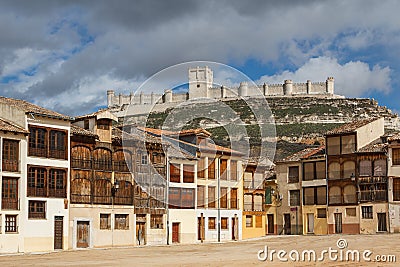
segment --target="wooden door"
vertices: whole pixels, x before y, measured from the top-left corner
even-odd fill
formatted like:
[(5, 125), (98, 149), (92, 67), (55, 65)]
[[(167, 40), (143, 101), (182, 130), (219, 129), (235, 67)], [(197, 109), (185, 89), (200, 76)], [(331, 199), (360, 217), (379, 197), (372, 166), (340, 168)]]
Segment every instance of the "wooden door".
[(335, 233), (342, 233), (342, 213), (336, 213), (334, 214), (335, 222)]
[(198, 240), (199, 240), (203, 241), (205, 238), (205, 227), (204, 223), (205, 219), (202, 215), (201, 217), (198, 217)]
[(314, 233), (314, 214), (312, 213), (308, 213), (307, 216), (307, 233)]
[(146, 245), (146, 223), (144, 222), (136, 222), (136, 230), (137, 244), (140, 245)]
[(89, 221), (78, 221), (77, 224), (77, 247), (80, 248), (85, 248), (89, 247), (89, 230), (90, 228)]
[(63, 217), (61, 216), (55, 216), (54, 225), (54, 249), (63, 249)]
[(286, 235), (290, 235), (291, 233), (291, 219), (290, 214), (284, 214), (284, 232)]
[(268, 225), (267, 228), (268, 234), (274, 234), (275, 230), (274, 232), (274, 215), (272, 214), (267, 214), (267, 221)]
[(377, 214), (378, 220), (378, 231), (381, 232), (386, 232), (387, 230), (386, 217), (386, 213), (379, 213)]
[(175, 243), (179, 243), (179, 223), (172, 223), (172, 242)]

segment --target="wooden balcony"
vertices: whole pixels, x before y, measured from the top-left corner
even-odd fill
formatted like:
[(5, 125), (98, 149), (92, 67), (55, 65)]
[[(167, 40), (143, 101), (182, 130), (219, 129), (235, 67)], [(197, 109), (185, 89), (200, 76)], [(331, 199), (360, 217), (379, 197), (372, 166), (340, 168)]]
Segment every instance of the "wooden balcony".
[(66, 196), (66, 189), (64, 188), (65, 189), (50, 188), (48, 192), (49, 192), (49, 197), (60, 198), (66, 198), (67, 194)]
[(2, 171), (13, 172), (19, 172), (19, 161), (17, 160), (7, 160), (3, 159), (2, 162)]
[(71, 164), (72, 168), (85, 169), (91, 169), (92, 167), (92, 161), (89, 159), (82, 159), (74, 158), (71, 160)]
[(72, 194), (71, 195), (71, 203), (82, 204), (90, 204), (91, 202), (91, 195)]
[(2, 198), (2, 204), (1, 206), (3, 210), (19, 210), (19, 199), (17, 198)]
[(30, 187), (28, 187), (27, 190), (27, 196), (32, 197), (47, 197), (47, 192), (46, 188)]

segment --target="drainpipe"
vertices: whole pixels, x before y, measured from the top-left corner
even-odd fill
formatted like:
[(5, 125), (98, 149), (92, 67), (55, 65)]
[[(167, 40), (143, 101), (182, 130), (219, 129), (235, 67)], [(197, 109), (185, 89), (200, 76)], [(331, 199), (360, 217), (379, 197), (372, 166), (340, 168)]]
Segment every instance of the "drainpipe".
[(167, 245), (169, 245), (169, 202), (168, 204), (169, 196), (169, 186), (170, 174), (169, 167), (170, 161), (169, 163), (168, 153), (166, 149), (166, 156), (167, 164), (166, 177), (166, 185), (167, 183), (166, 190), (166, 200), (165, 202), (166, 206), (167, 224)]

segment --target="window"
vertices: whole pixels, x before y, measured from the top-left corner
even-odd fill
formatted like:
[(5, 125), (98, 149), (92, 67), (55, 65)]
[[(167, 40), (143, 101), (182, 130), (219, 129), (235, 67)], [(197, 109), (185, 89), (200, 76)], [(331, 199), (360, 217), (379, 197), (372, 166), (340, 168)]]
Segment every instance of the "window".
[(186, 183), (194, 183), (194, 165), (183, 165), (183, 182)]
[(179, 164), (172, 164), (171, 162), (170, 167), (170, 182), (174, 182), (179, 183), (180, 181), (180, 169)]
[(109, 120), (105, 119), (101, 119), (97, 121), (97, 129), (105, 130), (109, 130), (110, 128), (110, 124)]
[(253, 227), (253, 216), (251, 215), (246, 215), (246, 227), (249, 228)]
[(163, 216), (162, 214), (158, 215), (154, 214), (151, 214), (150, 217), (150, 225), (151, 229), (163, 229)]
[(338, 186), (333, 186), (329, 188), (329, 204), (341, 204), (342, 202), (341, 188)]
[(326, 218), (326, 209), (324, 208), (318, 208), (317, 211), (317, 218)]
[(300, 190), (290, 190), (289, 193), (290, 197), (290, 201), (289, 205), (292, 206), (299, 206), (300, 204)]
[(221, 229), (223, 230), (227, 230), (228, 228), (228, 218), (226, 217), (222, 217), (221, 220)]
[(205, 195), (205, 186), (197, 186), (197, 207), (204, 207)]
[(231, 160), (230, 163), (230, 180), (237, 181), (238, 177), (237, 176), (237, 161)]
[(17, 210), (19, 209), (18, 196), (18, 179), (16, 178), (3, 177), (2, 180), (2, 203), (1, 208), (7, 210)]
[(216, 204), (215, 201), (216, 196), (215, 195), (215, 187), (213, 187), (209, 186), (208, 189), (208, 208), (213, 208), (217, 207), (214, 205)]
[(180, 188), (171, 188), (170, 186), (169, 191), (169, 206), (172, 208), (178, 208), (180, 207), (181, 197), (181, 193)]
[(316, 205), (326, 205), (327, 197), (327, 191), (326, 186), (322, 186), (320, 187), (316, 187), (317, 199)]
[(393, 201), (400, 201), (400, 179), (398, 178), (393, 178)]
[(330, 162), (328, 168), (328, 178), (331, 179), (340, 179), (341, 177), (340, 168), (340, 164), (337, 162)]
[(49, 173), (49, 197), (54, 197), (65, 198), (66, 196), (66, 174), (64, 170), (59, 170), (52, 169)]
[(303, 193), (304, 203), (306, 205), (325, 205), (326, 203), (326, 188), (325, 186), (322, 186), (318, 187), (307, 187), (303, 189)]
[(66, 159), (67, 155), (66, 150), (67, 150), (67, 146), (66, 133), (61, 131), (51, 130), (50, 133), (50, 144), (49, 157), (53, 158), (62, 159)]
[(46, 142), (47, 134), (46, 130), (42, 128), (30, 127), (29, 128), (30, 133), (29, 136), (29, 148), (28, 155), (31, 156), (46, 157), (47, 155), (47, 149)]
[(328, 138), (327, 139), (327, 154), (330, 155), (339, 155), (340, 153), (340, 137), (330, 137)]
[(265, 190), (265, 204), (272, 204), (272, 188), (270, 187), (266, 187)]
[(355, 174), (355, 170), (356, 170), (355, 166), (355, 162), (350, 160), (343, 162), (343, 178), (354, 178)]
[(208, 179), (215, 179), (215, 160), (213, 158), (209, 158), (208, 174)]
[(141, 164), (143, 165), (147, 165), (148, 163), (148, 155), (146, 154), (142, 154), (141, 157)]
[(195, 189), (189, 188), (181, 188), (181, 206), (179, 207), (184, 208), (194, 208), (195, 194)]
[(235, 188), (231, 188), (230, 195), (230, 207), (231, 209), (235, 209), (239, 208), (237, 206), (237, 190), (239, 189)]
[(93, 165), (94, 169), (98, 170), (107, 171), (112, 171), (112, 154), (110, 150), (102, 148), (98, 148), (93, 151)]
[(311, 180), (315, 179), (314, 172), (314, 163), (312, 162), (308, 162), (303, 164), (304, 171), (304, 175), (303, 180), (308, 181), (306, 180)]
[(370, 160), (361, 160), (359, 163), (359, 175), (362, 176), (371, 176), (372, 174), (372, 164)]
[(250, 194), (245, 194), (243, 195), (244, 203), (244, 210), (247, 211), (252, 211), (253, 209), (253, 196), (250, 192)]
[(221, 180), (227, 180), (227, 160), (225, 159), (221, 159), (220, 162), (220, 174)]
[(224, 187), (221, 187), (220, 198), (220, 207), (223, 208), (228, 208), (227, 204), (228, 196), (228, 188)]
[(213, 230), (217, 229), (216, 228), (216, 218), (214, 217), (209, 217), (208, 220), (208, 229)]
[(8, 233), (14, 233), (18, 231), (17, 222), (17, 215), (5, 215), (5, 232)]
[(356, 208), (346, 208), (346, 216), (351, 217), (356, 217)]
[(111, 214), (100, 214), (100, 229), (104, 230), (111, 229)]
[(44, 201), (31, 201), (30, 199), (29, 204), (29, 209), (28, 218), (31, 219), (46, 219), (46, 208), (45, 210), (46, 202)]
[(84, 129), (89, 130), (89, 124), (90, 126), (89, 122), (89, 119), (85, 119), (84, 122)]
[(400, 148), (393, 148), (392, 151), (392, 164), (395, 165), (400, 165)]
[(353, 153), (355, 150), (355, 135), (349, 135), (345, 136), (341, 136), (341, 141), (342, 145), (341, 150), (341, 154), (346, 154)]
[(262, 216), (255, 216), (255, 222), (256, 228), (262, 228)]
[(313, 187), (307, 187), (303, 189), (304, 205), (314, 205), (315, 203), (315, 188)]
[(316, 179), (325, 179), (326, 177), (326, 162), (324, 161), (319, 161), (315, 163), (316, 165)]
[(386, 176), (386, 160), (382, 159), (378, 160), (375, 160), (374, 163), (374, 176)]
[(365, 219), (373, 219), (373, 207), (371, 206), (363, 206), (361, 207), (362, 209), (362, 218)]
[(291, 183), (299, 182), (299, 167), (297, 166), (290, 166), (288, 170), (288, 182)]
[(198, 178), (205, 178), (205, 158), (200, 158), (198, 162), (197, 175)]
[(127, 214), (115, 214), (115, 223), (114, 227), (115, 229), (124, 230), (128, 230), (129, 228), (129, 220), (128, 222), (129, 215)]
[(163, 158), (162, 153), (159, 153), (155, 152), (153, 153), (152, 154), (153, 158), (153, 162), (156, 164), (163, 164)]
[(46, 169), (42, 168), (32, 167), (30, 167), (28, 173), (28, 193), (27, 191), (28, 196), (43, 197), (47, 196), (46, 188), (45, 187), (46, 173)]
[(15, 172), (19, 171), (19, 141), (14, 140), (10, 140), (4, 139), (3, 144), (2, 165), (2, 170), (4, 171)]
[(263, 196), (260, 194), (255, 194), (253, 198), (254, 198), (254, 210), (257, 211), (262, 211), (263, 209)]

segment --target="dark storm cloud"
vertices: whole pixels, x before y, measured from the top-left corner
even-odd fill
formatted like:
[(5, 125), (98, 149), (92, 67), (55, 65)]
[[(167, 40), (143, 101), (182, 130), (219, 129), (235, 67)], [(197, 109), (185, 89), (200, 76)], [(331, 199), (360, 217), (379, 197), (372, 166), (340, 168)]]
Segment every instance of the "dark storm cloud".
[[(16, 76), (15, 81), (0, 84), (0, 94), (24, 98), (73, 115), (90, 111), (94, 106), (105, 104), (105, 91), (112, 88), (118, 91), (134, 91), (143, 79), (170, 65), (193, 60), (208, 60), (240, 64), (250, 59), (279, 66), (292, 66), (300, 67), (313, 57), (326, 56), (336, 57), (338, 53), (331, 43), (341, 32), (353, 29), (356, 35), (349, 35), (337, 42), (341, 46), (361, 47), (374, 40), (375, 32), (388, 37), (387, 32), (397, 31), (397, 2), (385, 2), (381, 4), (367, 3), (372, 8), (369, 12), (358, 13), (365, 1), (242, 1), (238, 0), (208, 1), (161, 0), (115, 1), (25, 1), (15, 0), (11, 1), (0, 1), (0, 35), (2, 39), (0, 46), (0, 78)], [(26, 74), (26, 68), (34, 68), (35, 72)], [(390, 43), (399, 42), (398, 38), (390, 38)], [(370, 28), (373, 34), (369, 35)], [(365, 34), (358, 35), (359, 31)]]

